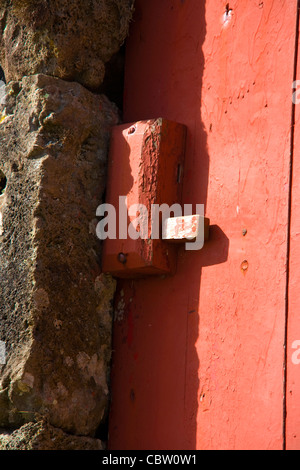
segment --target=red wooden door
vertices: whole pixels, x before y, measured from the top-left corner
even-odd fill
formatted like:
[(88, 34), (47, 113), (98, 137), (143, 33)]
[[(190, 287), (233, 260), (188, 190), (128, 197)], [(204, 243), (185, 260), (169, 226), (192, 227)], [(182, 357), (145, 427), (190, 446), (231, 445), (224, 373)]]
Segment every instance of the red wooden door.
[[(233, 0), (228, 5), (222, 0), (136, 0), (136, 11), (127, 45), (124, 114), (124, 122), (161, 117), (185, 124), (188, 129), (183, 197), (183, 203), (205, 204), (205, 213), (212, 221), (210, 240), (199, 253), (179, 248), (177, 273), (174, 277), (119, 281), (115, 308), (114, 343), (109, 441), (109, 449), (282, 449), (287, 435), (287, 446), (300, 448), (300, 438), (296, 430), (300, 423), (300, 412), (296, 411), (300, 396), (300, 382), (290, 356), (292, 343), (300, 338), (300, 325), (297, 319), (299, 263), (299, 226), (300, 194), (295, 182), (292, 205), (290, 198), (290, 171), (292, 134), (291, 123), (297, 7), (297, 0)], [(290, 227), (292, 231), (291, 257), (295, 261), (290, 265), (288, 237)], [(295, 145), (299, 139), (299, 111), (297, 107)], [(298, 162), (294, 167), (294, 179), (300, 172)], [(284, 395), (287, 378), (288, 396)], [(288, 313), (287, 293), (290, 300)]]

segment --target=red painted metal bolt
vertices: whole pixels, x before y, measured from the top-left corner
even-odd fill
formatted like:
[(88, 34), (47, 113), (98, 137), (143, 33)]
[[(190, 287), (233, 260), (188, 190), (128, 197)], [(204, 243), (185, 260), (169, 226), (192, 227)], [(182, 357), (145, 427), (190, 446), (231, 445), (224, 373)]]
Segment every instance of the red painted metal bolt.
[(241, 264), (241, 268), (242, 272), (246, 272), (248, 270), (249, 264), (247, 260), (244, 260)]
[(119, 253), (118, 256), (118, 261), (123, 264), (126, 264), (127, 260), (127, 256), (123, 253)]
[(137, 129), (133, 126), (131, 127), (130, 127), (128, 131), (128, 135), (134, 134), (136, 130)]

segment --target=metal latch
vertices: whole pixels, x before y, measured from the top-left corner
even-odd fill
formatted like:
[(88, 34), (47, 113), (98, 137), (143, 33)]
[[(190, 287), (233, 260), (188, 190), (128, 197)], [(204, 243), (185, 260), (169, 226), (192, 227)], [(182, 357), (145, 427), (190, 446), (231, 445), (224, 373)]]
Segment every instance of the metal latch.
[(103, 240), (102, 267), (103, 272), (110, 272), (114, 277), (131, 278), (144, 276), (175, 273), (178, 248), (177, 244), (185, 242), (194, 243), (202, 230), (205, 240), (208, 236), (209, 220), (202, 214), (187, 214), (181, 210), (186, 130), (186, 126), (161, 118), (115, 126), (112, 130), (110, 145), (106, 199), (105, 203), (98, 208), (97, 215), (101, 218), (97, 228), (97, 235)]

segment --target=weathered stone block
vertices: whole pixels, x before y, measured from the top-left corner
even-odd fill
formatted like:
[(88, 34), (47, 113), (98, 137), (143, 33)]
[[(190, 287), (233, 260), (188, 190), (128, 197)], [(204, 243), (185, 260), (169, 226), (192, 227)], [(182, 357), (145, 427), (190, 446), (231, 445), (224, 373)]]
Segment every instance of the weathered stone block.
[(0, 216), (0, 340), (6, 343), (7, 363), (0, 367), (0, 427), (18, 427), (30, 420), (33, 412), (47, 417), (51, 425), (72, 434), (93, 435), (107, 409), (112, 318), (111, 307), (115, 284), (111, 278), (102, 275), (99, 267), (100, 243), (96, 236), (96, 208), (102, 201), (106, 175), (106, 164), (110, 127), (118, 123), (117, 110), (105, 97), (94, 95), (78, 84), (43, 75), (35, 75), (9, 84), (6, 88), (7, 93), (0, 120), (0, 170), (3, 176)]
[(26, 424), (17, 430), (11, 433), (0, 433), (0, 450), (103, 450), (103, 446), (100, 440), (87, 437), (72, 436), (41, 421), (36, 423), (30, 423)]
[(127, 36), (129, 23), (132, 16), (132, 10), (133, 0), (71, 0), (8, 0), (0, 0), (0, 62), (4, 69), (7, 81), (16, 80), (21, 80), (23, 76), (41, 73), (58, 77), (70, 81), (76, 81), (91, 89), (96, 89), (101, 85), (105, 72), (105, 64), (117, 51)]

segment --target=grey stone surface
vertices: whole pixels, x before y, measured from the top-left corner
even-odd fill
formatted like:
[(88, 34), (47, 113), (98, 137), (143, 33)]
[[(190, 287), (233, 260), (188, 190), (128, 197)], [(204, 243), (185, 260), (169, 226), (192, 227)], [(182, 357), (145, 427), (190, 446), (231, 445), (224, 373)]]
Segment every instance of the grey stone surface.
[(0, 433), (0, 450), (66, 450), (103, 450), (103, 446), (100, 440), (86, 437), (74, 436), (68, 434), (42, 421), (28, 423), (11, 433)]
[(32, 420), (35, 413), (47, 418), (50, 425), (75, 435), (93, 436), (107, 409), (109, 392), (108, 383), (112, 326), (111, 303), (116, 283), (109, 277), (102, 275), (99, 266), (101, 247), (95, 233), (97, 206), (101, 203), (105, 186), (110, 127), (118, 123), (118, 110), (103, 96), (95, 95), (80, 85), (40, 74), (7, 84), (5, 104), (0, 107), (0, 170), (6, 179), (6, 185), (2, 192), (0, 206), (0, 339), (6, 343), (7, 363), (0, 367), (0, 426), (7, 429), (19, 427)]
[(58, 77), (70, 81), (76, 81), (91, 89), (96, 89), (101, 85), (105, 72), (105, 64), (117, 51), (127, 36), (129, 23), (132, 16), (132, 0), (57, 0), (0, 0), (0, 62), (4, 70), (7, 81), (16, 80), (21, 80), (23, 76), (41, 73)]

